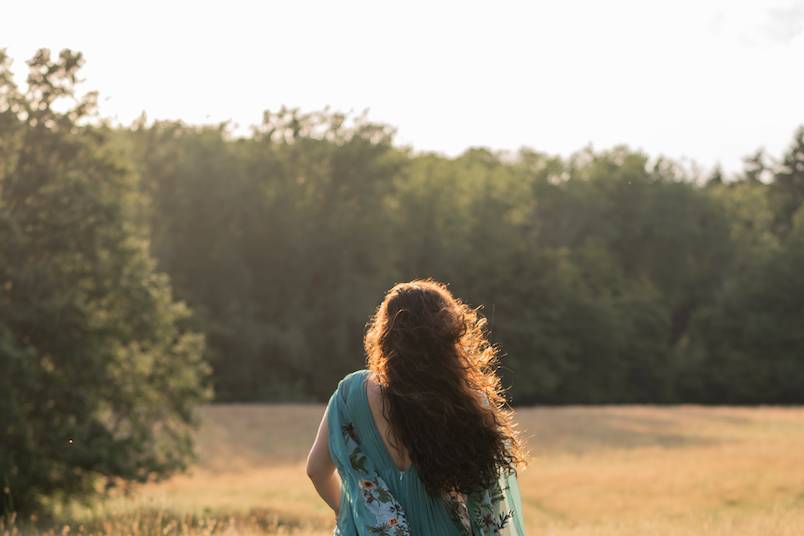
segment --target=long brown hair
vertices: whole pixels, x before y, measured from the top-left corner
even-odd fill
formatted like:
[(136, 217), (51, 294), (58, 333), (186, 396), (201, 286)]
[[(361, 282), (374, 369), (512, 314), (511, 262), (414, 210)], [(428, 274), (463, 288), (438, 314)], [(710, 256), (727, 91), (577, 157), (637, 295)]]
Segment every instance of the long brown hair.
[(498, 349), (488, 341), (485, 318), (453, 295), (444, 283), (428, 278), (395, 284), (388, 292), (368, 323), (364, 339), (368, 367), (375, 375), (385, 398), (384, 414), (390, 425), (392, 445), (404, 445), (430, 496), (452, 491), (471, 493), (491, 487), (501, 471), (515, 472), (517, 465), (527, 463), (497, 373)]

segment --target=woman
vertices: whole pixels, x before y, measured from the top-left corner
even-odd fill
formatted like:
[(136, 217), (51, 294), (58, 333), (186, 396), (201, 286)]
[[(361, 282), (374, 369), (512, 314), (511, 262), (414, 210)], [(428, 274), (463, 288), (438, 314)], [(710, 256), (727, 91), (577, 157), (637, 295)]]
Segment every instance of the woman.
[(337, 522), (333, 535), (378, 534), (401, 536), (524, 534), (524, 523), (515, 467), (526, 461), (494, 368), (497, 363), (496, 348), (487, 341), (484, 318), (452, 295), (445, 285), (430, 278), (398, 284), (391, 288), (369, 322), (364, 339), (368, 368), (344, 376), (330, 399), (307, 460), (307, 472), (320, 496), (336, 512)]

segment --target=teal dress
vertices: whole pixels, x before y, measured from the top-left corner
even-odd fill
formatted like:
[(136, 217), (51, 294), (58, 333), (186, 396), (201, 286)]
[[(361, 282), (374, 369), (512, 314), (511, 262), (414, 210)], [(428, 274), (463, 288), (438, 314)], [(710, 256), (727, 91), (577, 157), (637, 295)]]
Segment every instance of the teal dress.
[(497, 485), (485, 492), (468, 496), (456, 493), (434, 498), (428, 494), (414, 466), (402, 472), (394, 464), (375, 425), (368, 403), (366, 387), (369, 370), (360, 370), (349, 374), (340, 381), (327, 406), (327, 418), (329, 433), (329, 449), (342, 481), (342, 492), (334, 536), (373, 535), (403, 536), (412, 535), (442, 536), (495, 535), (524, 535), (520, 494), (515, 474), (501, 474)]

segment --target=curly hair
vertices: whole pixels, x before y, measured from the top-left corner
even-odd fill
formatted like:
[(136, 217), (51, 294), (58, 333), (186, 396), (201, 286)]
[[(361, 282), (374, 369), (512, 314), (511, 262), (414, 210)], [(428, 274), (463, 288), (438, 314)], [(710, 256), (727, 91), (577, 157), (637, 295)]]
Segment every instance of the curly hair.
[(374, 374), (386, 401), (382, 412), (390, 426), (390, 442), (397, 448), (404, 445), (428, 493), (433, 496), (452, 491), (470, 494), (490, 487), (502, 471), (515, 472), (518, 465), (526, 465), (525, 455), (497, 374), (498, 358), (497, 348), (488, 341), (485, 318), (450, 293), (446, 285), (431, 278), (395, 284), (387, 293), (367, 324), (364, 340), (368, 367)]

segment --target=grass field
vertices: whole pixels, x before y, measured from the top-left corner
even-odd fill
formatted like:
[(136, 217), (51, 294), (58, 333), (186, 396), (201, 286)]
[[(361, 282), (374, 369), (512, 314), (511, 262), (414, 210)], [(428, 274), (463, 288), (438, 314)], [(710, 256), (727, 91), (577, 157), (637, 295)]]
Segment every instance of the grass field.
[[(653, 535), (804, 535), (804, 408), (735, 408), (611, 406), (519, 409), (518, 422), (532, 454), (529, 467), (520, 474), (528, 534), (564, 536)], [(128, 497), (111, 498), (88, 507), (75, 506), (60, 512), (48, 530), (42, 522), (17, 521), (0, 528), (2, 536), (27, 533), (143, 535), (271, 534), (330, 535), (334, 517), (317, 495), (305, 475), (304, 462), (324, 406), (284, 405), (219, 405), (203, 408), (204, 424), (198, 435), (199, 464), (189, 473), (159, 484), (144, 486)]]

